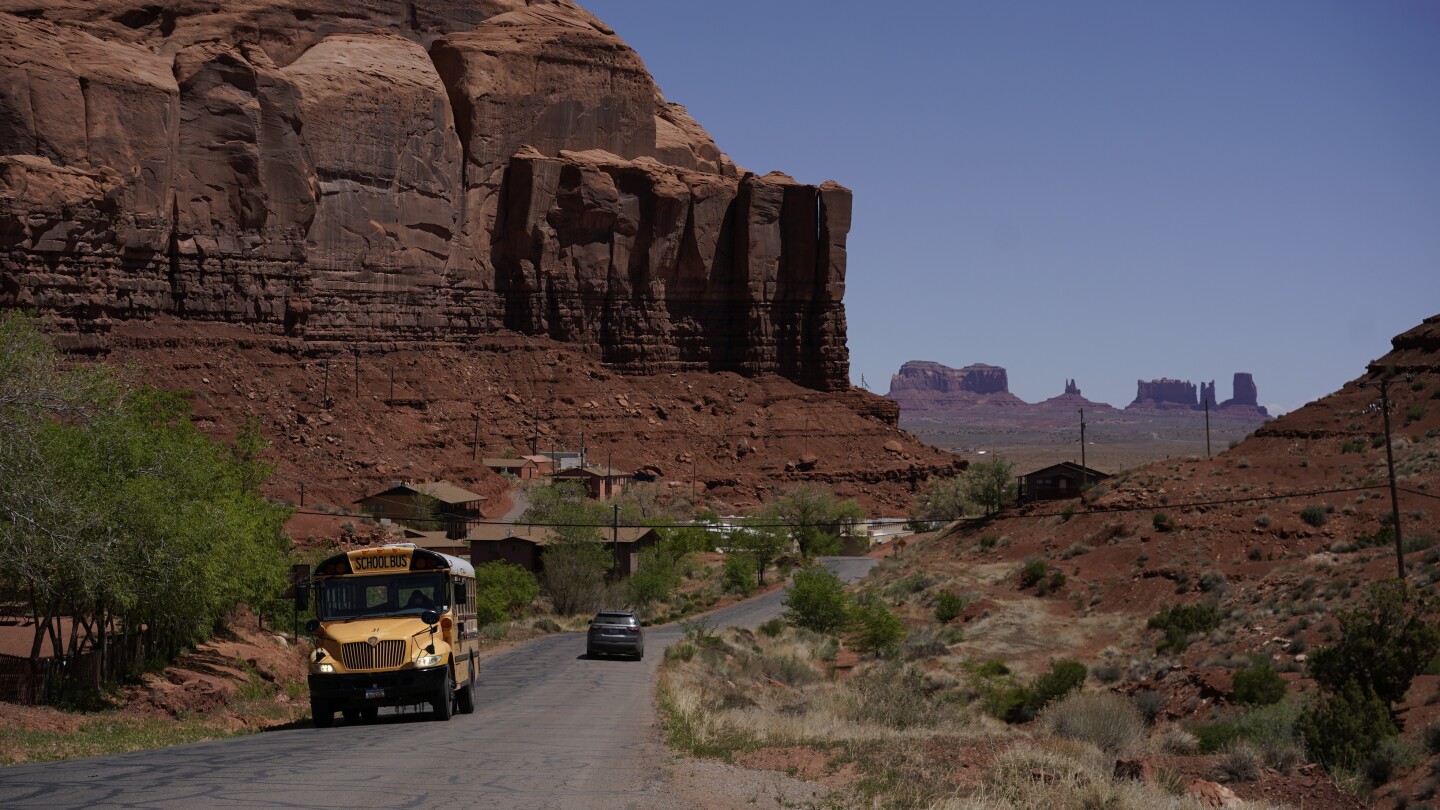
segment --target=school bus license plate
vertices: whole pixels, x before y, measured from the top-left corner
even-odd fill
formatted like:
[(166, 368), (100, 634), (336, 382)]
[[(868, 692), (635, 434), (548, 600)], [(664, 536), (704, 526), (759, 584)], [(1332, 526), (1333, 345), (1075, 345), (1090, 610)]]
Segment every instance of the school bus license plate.
[(384, 688), (376, 688), (374, 689), (367, 689), (365, 695), (366, 699), (379, 699), (384, 697)]

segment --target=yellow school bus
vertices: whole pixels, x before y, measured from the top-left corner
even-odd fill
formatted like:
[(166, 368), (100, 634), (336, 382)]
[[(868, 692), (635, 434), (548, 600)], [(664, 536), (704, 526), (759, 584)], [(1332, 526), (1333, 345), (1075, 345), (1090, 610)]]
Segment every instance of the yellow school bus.
[(402, 544), (349, 551), (329, 558), (317, 565), (309, 584), (296, 597), (305, 606), (313, 594), (316, 617), (307, 626), (315, 639), (308, 677), (314, 726), (330, 727), (338, 710), (348, 722), (375, 719), (380, 707), (429, 703), (437, 720), (449, 720), (454, 712), (473, 713), (478, 644), (474, 568), (466, 560)]

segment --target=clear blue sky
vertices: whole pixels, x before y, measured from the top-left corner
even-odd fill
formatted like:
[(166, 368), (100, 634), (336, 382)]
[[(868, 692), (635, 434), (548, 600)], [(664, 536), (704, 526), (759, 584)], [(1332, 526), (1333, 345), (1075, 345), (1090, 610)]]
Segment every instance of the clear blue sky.
[(1254, 373), (1261, 402), (1287, 411), (1336, 389), (1389, 349), (1389, 338), (1440, 312), (1440, 2), (938, 2), (579, 0), (639, 52), (669, 100), (683, 103), (737, 163), (759, 174), (779, 168), (804, 182), (839, 181), (856, 193), (846, 298), (853, 379), (882, 394), (903, 361), (924, 358), (956, 367), (981, 362), (1007, 367), (1012, 392), (1031, 402), (1061, 393), (1064, 379), (1075, 377), (1087, 397), (1122, 407), (1134, 398), (1137, 378), (1215, 379), (1223, 400), (1236, 370)]

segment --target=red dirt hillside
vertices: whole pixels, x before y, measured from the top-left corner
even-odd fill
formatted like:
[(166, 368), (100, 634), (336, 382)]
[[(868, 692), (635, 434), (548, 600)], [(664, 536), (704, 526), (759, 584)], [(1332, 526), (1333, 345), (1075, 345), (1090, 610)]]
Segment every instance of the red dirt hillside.
[[(819, 392), (774, 376), (749, 379), (733, 373), (683, 372), (650, 376), (620, 375), (587, 355), (545, 339), (504, 335), (464, 348), (444, 346), (424, 351), (365, 352), (360, 355), (359, 397), (355, 397), (355, 358), (348, 353), (329, 359), (329, 407), (325, 403), (325, 359), (294, 354), (287, 341), (233, 326), (161, 318), (148, 322), (118, 323), (108, 361), (135, 369), (135, 378), (163, 388), (191, 391), (196, 423), (211, 434), (229, 438), (244, 421), (254, 418), (271, 444), (270, 460), (277, 466), (267, 494), (297, 501), (303, 483), (307, 506), (343, 507), (391, 480), (446, 478), (491, 498), (487, 514), (498, 514), (507, 482), (471, 458), (501, 455), (508, 447), (525, 454), (537, 434), (540, 449), (579, 449), (582, 438), (593, 462), (631, 469), (653, 467), (666, 490), (688, 497), (693, 481), (700, 500), (722, 511), (758, 503), (770, 494), (807, 482), (821, 483), (882, 513), (902, 514), (916, 483), (935, 473), (955, 473), (958, 457), (925, 446), (896, 427), (895, 405), (865, 391)], [(814, 456), (813, 470), (794, 469), (804, 455)], [(471, 448), (478, 427), (480, 447)]]
[[(1396, 575), (1395, 545), (1376, 538), (1391, 510), (1381, 416), (1375, 379), (1390, 378), (1392, 432), (1408, 581), (1433, 598), (1440, 580), (1440, 322), (1440, 315), (1393, 339), (1394, 349), (1336, 392), (1268, 424), (1237, 446), (1209, 460), (1199, 457), (1152, 463), (1097, 484), (1086, 504), (1061, 500), (1008, 511), (995, 520), (957, 524), (910, 544), (901, 558), (883, 565), (876, 578), (887, 593), (934, 593), (937, 588), (970, 595), (963, 639), (941, 661), (999, 657), (1025, 677), (1040, 672), (1053, 658), (1073, 658), (1110, 674), (1103, 681), (1127, 692), (1157, 692), (1162, 718), (1205, 721), (1230, 702), (1231, 672), (1259, 656), (1271, 661), (1296, 691), (1314, 690), (1305, 673), (1306, 652), (1336, 639), (1335, 611), (1358, 604), (1367, 583)], [(1145, 629), (1146, 620), (1164, 605), (1218, 599), (1223, 625), (1179, 654), (1156, 654), (1157, 631)], [(1418, 676), (1398, 716), (1403, 738), (1419, 743), (1422, 729), (1440, 719), (1440, 678)], [(1440, 761), (1422, 752), (1423, 761), (1376, 791), (1372, 798), (1382, 806), (1401, 806), (1434, 793), (1431, 771)], [(903, 599), (899, 609), (912, 627), (933, 623), (932, 606), (918, 596)], [(1241, 798), (1286, 800), (1269, 779), (1233, 786)], [(1019, 570), (1023, 561), (1044, 559), (1046, 588), (1021, 588)], [(894, 588), (907, 578), (916, 581), (908, 588)]]

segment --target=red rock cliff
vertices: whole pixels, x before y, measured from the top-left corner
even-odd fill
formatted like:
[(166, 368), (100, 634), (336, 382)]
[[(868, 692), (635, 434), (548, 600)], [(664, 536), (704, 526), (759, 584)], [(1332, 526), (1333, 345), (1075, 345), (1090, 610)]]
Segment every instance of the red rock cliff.
[(680, 106), (666, 103), (638, 56), (601, 22), (567, 0), (242, 0), (141, 5), (110, 0), (58, 0), (44, 4), (0, 0), (0, 305), (52, 312), (74, 347), (102, 349), (112, 323), (167, 313), (191, 319), (233, 322), (293, 338), (297, 351), (324, 352), (352, 342), (388, 349), (464, 343), (505, 329), (574, 343), (626, 372), (690, 369), (779, 374), (813, 388), (848, 388), (844, 286), (851, 192), (835, 184), (805, 185), (779, 173), (758, 177), (735, 166)]

